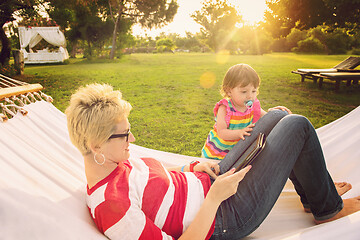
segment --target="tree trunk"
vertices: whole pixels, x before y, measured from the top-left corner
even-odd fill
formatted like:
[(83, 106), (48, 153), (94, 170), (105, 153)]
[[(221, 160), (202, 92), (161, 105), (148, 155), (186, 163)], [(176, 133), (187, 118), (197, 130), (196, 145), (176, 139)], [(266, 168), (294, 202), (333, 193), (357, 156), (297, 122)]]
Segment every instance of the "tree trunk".
[(24, 56), (23, 52), (20, 51), (22, 50), (13, 50), (14, 65), (17, 73), (19, 75), (23, 75), (24, 73)]
[(77, 42), (77, 41), (71, 43), (72, 45), (72, 49), (70, 55), (71, 58), (76, 58), (77, 46), (78, 45)]
[(3, 65), (9, 62), (10, 56), (11, 51), (10, 42), (6, 35), (4, 30), (3, 27), (4, 24), (1, 24), (0, 31), (0, 40), (2, 44), (2, 47), (0, 55), (0, 63)]
[(114, 28), (113, 32), (112, 41), (112, 47), (111, 49), (109, 58), (112, 59), (114, 59), (116, 49), (116, 45), (117, 31), (118, 26), (121, 16), (121, 15), (120, 13), (116, 19)]
[(91, 44), (89, 40), (87, 40), (89, 53), (89, 58), (93, 57), (92, 56), (92, 53)]

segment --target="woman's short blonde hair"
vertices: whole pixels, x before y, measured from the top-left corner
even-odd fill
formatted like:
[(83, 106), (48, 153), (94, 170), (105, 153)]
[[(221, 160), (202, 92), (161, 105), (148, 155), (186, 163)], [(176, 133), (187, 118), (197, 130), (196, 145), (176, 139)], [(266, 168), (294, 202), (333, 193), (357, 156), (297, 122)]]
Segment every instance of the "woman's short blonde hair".
[(90, 146), (99, 147), (116, 131), (116, 124), (122, 120), (128, 117), (132, 107), (128, 102), (122, 99), (122, 95), (120, 91), (114, 91), (111, 85), (103, 84), (91, 84), (76, 90), (78, 91), (71, 96), (70, 104), (66, 110), (65, 113), (67, 117), (67, 125), (71, 141), (80, 151), (84, 155), (91, 153)]
[(238, 86), (244, 87), (248, 85), (253, 83), (254, 87), (258, 88), (260, 84), (260, 78), (259, 76), (253, 68), (247, 64), (238, 64), (229, 68), (223, 80), (222, 85), (220, 92), (223, 97), (229, 98), (228, 92), (232, 89)]

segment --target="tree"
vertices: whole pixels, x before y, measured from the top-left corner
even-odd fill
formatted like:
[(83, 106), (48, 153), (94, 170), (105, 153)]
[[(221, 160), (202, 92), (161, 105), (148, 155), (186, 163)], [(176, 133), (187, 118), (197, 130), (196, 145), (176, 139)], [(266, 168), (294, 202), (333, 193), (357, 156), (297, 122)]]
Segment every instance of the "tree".
[[(62, 21), (56, 19), (59, 24), (65, 25), (70, 23), (71, 31), (70, 37), (74, 37), (74, 42), (83, 35), (78, 23), (82, 19), (90, 18), (89, 13), (82, 14), (81, 16), (76, 16), (80, 9), (91, 9), (91, 19), (100, 18), (103, 22), (112, 21), (113, 25), (112, 32), (110, 59), (114, 58), (117, 46), (117, 39), (124, 39), (125, 37), (120, 35), (128, 34), (132, 24), (139, 23), (144, 27), (150, 28), (163, 25), (173, 20), (173, 18), (177, 11), (178, 6), (175, 0), (92, 0), (88, 1), (84, 0), (50, 0), (50, 2), (53, 7), (53, 13), (49, 13), (53, 17), (60, 17), (69, 16)], [(75, 17), (78, 21), (71, 21), (70, 19)], [(55, 14), (56, 12), (60, 12), (60, 14)], [(88, 29), (93, 27), (87, 26)], [(96, 9), (96, 13), (92, 11)]]
[(239, 28), (239, 29), (236, 35), (237, 35), (237, 52), (240, 52), (244, 54), (263, 54), (269, 52), (269, 49), (272, 42), (271, 38), (266, 31), (265, 31), (259, 26), (252, 26), (244, 25), (243, 27)]
[(174, 39), (176, 47), (181, 49), (183, 50), (187, 50), (191, 51), (198, 52), (201, 50), (202, 45), (196, 35), (190, 32), (186, 32), (186, 37), (182, 37), (178, 36)]
[[(57, 21), (61, 27), (65, 30), (65, 34), (70, 44), (71, 49), (70, 53), (74, 58), (77, 47), (81, 40), (87, 42), (83, 46), (85, 49), (85, 55), (91, 57), (96, 50), (100, 55), (105, 49), (105, 45), (109, 46), (108, 40), (110, 39), (114, 30), (114, 24), (110, 18), (108, 1), (106, 0), (89, 1), (73, 0), (50, 0), (50, 7), (48, 11), (51, 18)], [(126, 37), (121, 35), (125, 35), (131, 30), (131, 23), (126, 19), (119, 22), (117, 26), (117, 38), (125, 39)]]
[(328, 9), (332, 9), (331, 10), (332, 13), (331, 18), (326, 19), (325, 24), (330, 25), (338, 27), (343, 27), (349, 29), (360, 29), (359, 21), (360, 17), (360, 0), (323, 0)]
[[(68, 0), (51, 0), (48, 11), (47, 11), (51, 19), (55, 20), (57, 23), (63, 30), (67, 40), (67, 47), (69, 51), (71, 57), (75, 57), (78, 42), (82, 37), (80, 32), (78, 28), (79, 22), (77, 18), (82, 13), (77, 13), (80, 5), (75, 2)], [(82, 17), (87, 18), (87, 14)]]
[(307, 32), (304, 30), (300, 30), (296, 28), (292, 28), (290, 33), (286, 36), (286, 42), (287, 46), (290, 50), (293, 48), (298, 46), (298, 42), (299, 42), (306, 39), (308, 36), (307, 37)]
[(275, 37), (285, 36), (290, 33), (290, 30), (295, 27), (301, 30), (304, 30), (325, 24), (334, 28), (340, 27), (344, 27), (349, 29), (360, 28), (359, 22), (360, 16), (360, 0), (354, 0), (350, 1), (346, 0), (272, 0), (267, 2), (268, 9), (265, 13), (265, 28)]
[(40, 4), (40, 0), (7, 0), (0, 3), (0, 39), (2, 47), (0, 55), (0, 63), (3, 65), (9, 61), (11, 50), (11, 45), (9, 40), (5, 33), (3, 28), (6, 23), (15, 20), (13, 15), (16, 11), (20, 15), (26, 16), (28, 17), (36, 14), (36, 11), (33, 6)]
[(116, 47), (116, 42), (118, 30), (118, 26), (121, 21), (125, 18), (130, 19), (133, 23), (138, 22), (144, 27), (150, 28), (163, 25), (173, 20), (173, 18), (177, 11), (178, 7), (176, 0), (169, 0), (171, 1), (163, 0), (108, 0), (109, 12), (111, 18), (114, 23), (114, 28), (112, 38), (112, 48), (110, 54), (110, 59), (114, 58)]
[(242, 18), (237, 12), (235, 8), (227, 3), (226, 0), (208, 0), (203, 3), (203, 7), (199, 10), (194, 12), (191, 16), (194, 20), (202, 26), (201, 31), (204, 36), (209, 47), (216, 52), (223, 49), (226, 49), (226, 45), (231, 41), (231, 37), (235, 34), (236, 30), (235, 25), (241, 22)]
[(171, 39), (167, 38), (163, 38), (156, 41), (156, 43), (157, 51), (160, 52), (165, 52), (163, 51), (169, 52), (173, 52), (174, 47), (175, 49), (175, 44)]

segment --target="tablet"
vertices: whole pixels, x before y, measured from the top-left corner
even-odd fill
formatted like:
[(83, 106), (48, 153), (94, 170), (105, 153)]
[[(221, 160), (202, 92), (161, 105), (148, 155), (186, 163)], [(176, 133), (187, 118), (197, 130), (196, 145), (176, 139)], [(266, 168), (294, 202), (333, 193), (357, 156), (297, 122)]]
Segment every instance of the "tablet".
[(236, 167), (236, 172), (247, 166), (251, 164), (254, 160), (264, 148), (266, 143), (266, 138), (265, 134), (261, 133), (260, 133), (256, 140), (251, 144), (235, 163)]

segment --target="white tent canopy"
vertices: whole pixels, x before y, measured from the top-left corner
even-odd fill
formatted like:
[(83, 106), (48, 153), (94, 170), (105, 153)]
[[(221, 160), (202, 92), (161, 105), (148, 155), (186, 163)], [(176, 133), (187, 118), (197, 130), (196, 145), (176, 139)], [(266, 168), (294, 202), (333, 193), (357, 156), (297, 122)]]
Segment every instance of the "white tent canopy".
[[(18, 27), (19, 34), (20, 46), (21, 51), (24, 53), (25, 63), (42, 63), (61, 62), (69, 58), (68, 53), (66, 49), (66, 40), (64, 34), (60, 31), (59, 27)], [(33, 53), (32, 48), (36, 46), (42, 39), (51, 44), (59, 48), (57, 51), (49, 52), (48, 49), (39, 50)], [(25, 51), (28, 46), (29, 48), (29, 52)]]

